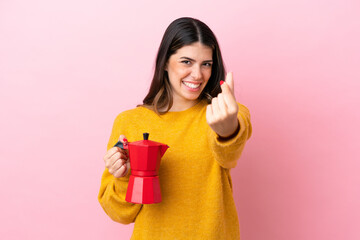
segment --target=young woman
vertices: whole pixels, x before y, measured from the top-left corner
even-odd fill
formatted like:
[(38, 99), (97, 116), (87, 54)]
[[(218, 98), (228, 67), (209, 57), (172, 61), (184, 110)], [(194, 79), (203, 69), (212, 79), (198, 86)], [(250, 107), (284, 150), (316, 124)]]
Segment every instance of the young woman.
[[(235, 167), (247, 140), (250, 138), (252, 130), (249, 111), (245, 106), (236, 102), (234, 91), (234, 83), (232, 73), (228, 73), (224, 83), (225, 71), (219, 46), (215, 36), (208, 26), (194, 18), (180, 18), (170, 24), (164, 35), (157, 54), (155, 71), (149, 92), (139, 107), (121, 113), (116, 117), (104, 159), (106, 168), (103, 174), (98, 199), (105, 212), (115, 221), (125, 224), (135, 222), (132, 239), (152, 239), (156, 240), (171, 239), (230, 239), (240, 239), (238, 216), (232, 194), (232, 185), (230, 169)], [(167, 144), (170, 147), (162, 158), (159, 173), (161, 188), (162, 202), (155, 204), (135, 204), (124, 201), (131, 168), (127, 153), (114, 145), (118, 140), (122, 141), (126, 137), (129, 142), (141, 140), (143, 132), (149, 132), (151, 140)]]

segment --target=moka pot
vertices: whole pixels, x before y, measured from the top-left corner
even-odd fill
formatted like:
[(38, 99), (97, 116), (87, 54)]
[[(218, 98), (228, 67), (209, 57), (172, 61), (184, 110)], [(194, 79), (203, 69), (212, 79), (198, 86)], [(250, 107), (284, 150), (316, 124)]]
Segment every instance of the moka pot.
[(165, 144), (160, 143), (149, 140), (149, 133), (143, 133), (143, 140), (134, 142), (128, 142), (122, 143), (120, 141), (114, 145), (123, 149), (128, 149), (130, 161), (131, 171), (125, 201), (133, 203), (144, 204), (161, 203), (161, 195), (160, 184), (158, 174), (161, 158), (169, 147)]

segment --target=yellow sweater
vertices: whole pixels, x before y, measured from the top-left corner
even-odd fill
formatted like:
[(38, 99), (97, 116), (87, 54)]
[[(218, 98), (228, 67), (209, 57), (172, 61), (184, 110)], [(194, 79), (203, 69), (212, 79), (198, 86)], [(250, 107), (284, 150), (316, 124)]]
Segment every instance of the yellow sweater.
[(240, 104), (238, 117), (240, 125), (240, 130), (234, 138), (224, 141), (220, 141), (217, 135), (208, 125), (206, 121), (206, 102), (203, 101), (185, 111), (177, 112), (169, 112), (163, 115), (159, 116), (147, 108), (140, 107), (120, 113), (115, 120), (107, 149), (113, 147), (121, 134), (125, 135), (129, 142), (141, 140), (144, 132), (150, 132), (149, 140), (165, 143), (170, 147), (162, 158), (159, 173), (162, 198), (162, 202), (157, 204), (135, 204), (126, 202), (125, 197), (128, 183), (129, 175), (121, 178), (115, 178), (105, 169), (102, 179), (98, 199), (105, 212), (115, 221), (125, 224), (135, 222), (132, 240), (165, 240), (186, 239), (205, 240), (240, 239), (239, 226), (236, 208), (232, 193), (232, 183), (229, 169), (235, 167), (247, 140), (250, 138), (252, 130), (248, 108)]

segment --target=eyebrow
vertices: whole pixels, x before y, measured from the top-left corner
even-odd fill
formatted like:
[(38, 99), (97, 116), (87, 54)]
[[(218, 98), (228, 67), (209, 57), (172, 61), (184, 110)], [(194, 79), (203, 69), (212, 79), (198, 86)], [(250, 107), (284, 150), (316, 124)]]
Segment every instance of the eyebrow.
[[(188, 57), (182, 56), (184, 57), (180, 57), (180, 59), (184, 59), (192, 61), (196, 61), (195, 60)], [(202, 61), (205, 62), (213, 62), (213, 60), (204, 60), (206, 61)]]

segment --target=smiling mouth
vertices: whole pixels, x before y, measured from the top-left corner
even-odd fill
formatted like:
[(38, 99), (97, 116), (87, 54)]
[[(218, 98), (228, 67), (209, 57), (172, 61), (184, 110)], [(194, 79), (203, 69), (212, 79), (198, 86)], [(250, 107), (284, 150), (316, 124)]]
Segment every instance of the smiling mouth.
[(188, 87), (192, 89), (198, 89), (200, 87), (201, 83), (196, 84), (183, 81), (183, 84)]

